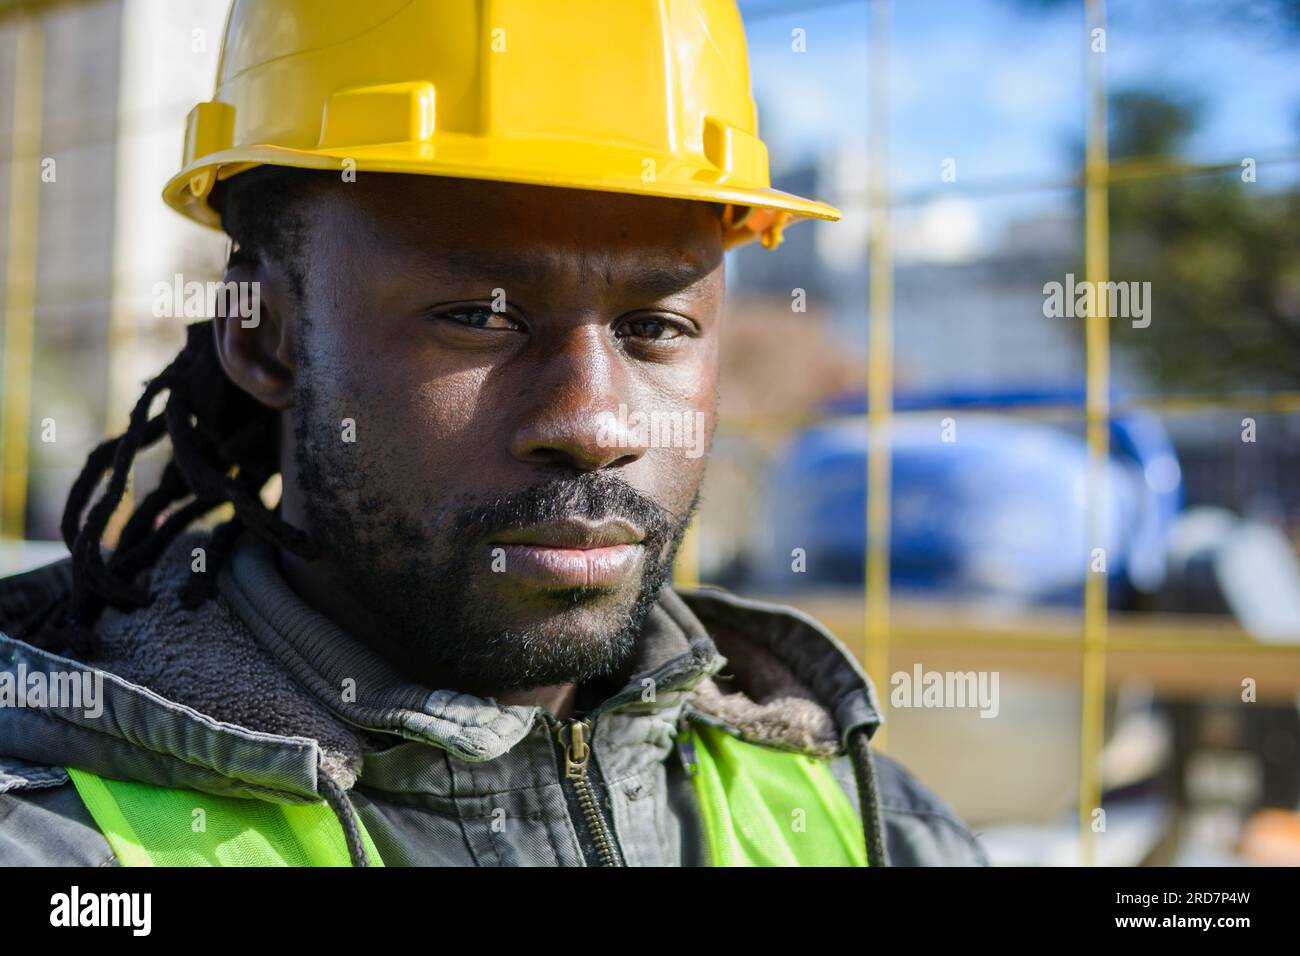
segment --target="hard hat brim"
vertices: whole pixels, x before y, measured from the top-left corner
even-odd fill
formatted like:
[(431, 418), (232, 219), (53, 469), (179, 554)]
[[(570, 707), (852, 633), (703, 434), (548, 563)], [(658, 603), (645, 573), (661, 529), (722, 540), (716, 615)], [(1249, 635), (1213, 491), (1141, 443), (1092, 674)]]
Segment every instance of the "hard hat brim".
[(562, 141), (521, 140), (516, 143), (444, 135), (435, 142), (399, 143), (343, 148), (299, 150), (267, 145), (238, 147), (208, 154), (173, 176), (162, 193), (168, 205), (197, 223), (220, 229), (220, 215), (207, 201), (215, 184), (256, 166), (269, 165), (308, 169), (432, 175), (721, 203), (769, 211), (769, 216), (745, 216), (725, 241), (728, 248), (759, 237), (770, 248), (779, 243), (781, 229), (801, 219), (840, 220), (841, 212), (833, 206), (762, 185), (737, 182), (711, 165), (692, 166), (670, 156), (655, 156), (636, 149)]

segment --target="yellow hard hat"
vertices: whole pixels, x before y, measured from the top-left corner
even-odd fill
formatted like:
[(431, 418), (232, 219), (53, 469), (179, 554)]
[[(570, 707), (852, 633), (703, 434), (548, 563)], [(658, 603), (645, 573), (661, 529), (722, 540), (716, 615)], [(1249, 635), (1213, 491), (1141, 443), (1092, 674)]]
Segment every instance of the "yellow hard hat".
[(227, 20), (214, 99), (197, 104), (188, 117), (182, 170), (169, 181), (163, 193), (166, 203), (197, 222), (219, 228), (220, 214), (208, 203), (214, 184), (258, 165), (437, 175), (708, 201), (724, 205), (724, 245), (728, 248), (756, 238), (774, 249), (786, 224), (803, 218), (840, 219), (834, 207), (771, 188), (766, 146), (759, 140), (742, 22), (733, 0), (324, 0), (235, 0)]

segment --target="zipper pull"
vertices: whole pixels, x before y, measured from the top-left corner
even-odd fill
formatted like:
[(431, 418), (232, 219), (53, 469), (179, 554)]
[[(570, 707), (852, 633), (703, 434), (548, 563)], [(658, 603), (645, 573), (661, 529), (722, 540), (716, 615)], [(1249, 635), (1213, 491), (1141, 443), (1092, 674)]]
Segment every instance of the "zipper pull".
[(600, 803), (593, 785), (587, 776), (587, 768), (592, 756), (590, 742), (593, 722), (589, 719), (572, 719), (556, 727), (557, 739), (564, 753), (565, 775), (574, 790), (578, 807), (584, 819), (602, 865), (609, 867), (623, 865), (616, 848), (616, 841), (600, 807)]
[[(557, 727), (557, 738), (564, 749), (566, 776), (571, 779), (585, 779), (586, 769), (590, 758), (591, 750), (588, 742), (591, 730), (591, 722), (587, 720), (572, 719)], [(566, 729), (568, 733), (568, 740), (564, 739)]]

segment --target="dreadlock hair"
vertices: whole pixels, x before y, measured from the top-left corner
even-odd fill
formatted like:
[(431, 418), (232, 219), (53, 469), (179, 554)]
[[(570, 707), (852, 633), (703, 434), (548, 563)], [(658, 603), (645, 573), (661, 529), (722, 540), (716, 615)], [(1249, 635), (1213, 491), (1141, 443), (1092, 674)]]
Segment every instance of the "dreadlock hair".
[[(309, 560), (319, 553), (309, 537), (263, 504), (259, 491), (279, 469), (279, 413), (259, 403), (229, 380), (219, 363), (211, 319), (188, 325), (184, 348), (161, 373), (149, 381), (132, 411), (126, 431), (96, 446), (70, 490), (61, 523), (61, 534), (71, 553), (72, 592), (44, 607), (23, 625), (19, 637), (43, 648), (91, 658), (99, 649), (93, 625), (108, 605), (121, 610), (149, 606), (154, 598), (135, 581), (188, 525), (227, 502), (234, 507), (234, 518), (216, 529), (207, 551), (204, 571), (193, 571), (179, 596), (184, 607), (197, 607), (213, 595), (216, 577), (238, 534), (244, 529)], [(223, 215), (223, 227), (233, 242), (229, 262), (274, 261), (288, 274), (291, 299), (301, 306), (304, 291), (303, 222), (296, 204), (317, 173), (263, 166), (219, 184), (212, 202)], [(106, 561), (101, 541), (109, 521), (123, 499), (135, 457), (167, 435), (173, 453), (155, 489), (140, 499), (122, 529), (117, 548)], [(150, 416), (151, 407), (163, 392), (168, 396), (161, 412)], [(107, 475), (104, 491), (92, 506), (91, 496)]]

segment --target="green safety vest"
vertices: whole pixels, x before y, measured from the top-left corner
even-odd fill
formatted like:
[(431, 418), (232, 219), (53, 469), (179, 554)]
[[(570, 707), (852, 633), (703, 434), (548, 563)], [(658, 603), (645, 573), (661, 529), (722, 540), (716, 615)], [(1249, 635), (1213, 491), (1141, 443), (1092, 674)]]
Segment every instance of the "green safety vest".
[[(861, 820), (825, 760), (750, 744), (710, 725), (692, 723), (682, 737), (693, 757), (690, 772), (700, 807), (710, 866), (867, 866)], [(108, 779), (83, 770), (67, 768), (73, 783), (122, 866), (350, 866), (350, 859), (340, 821), (325, 802), (287, 805)], [(356, 819), (371, 865), (384, 865), (360, 819)]]

